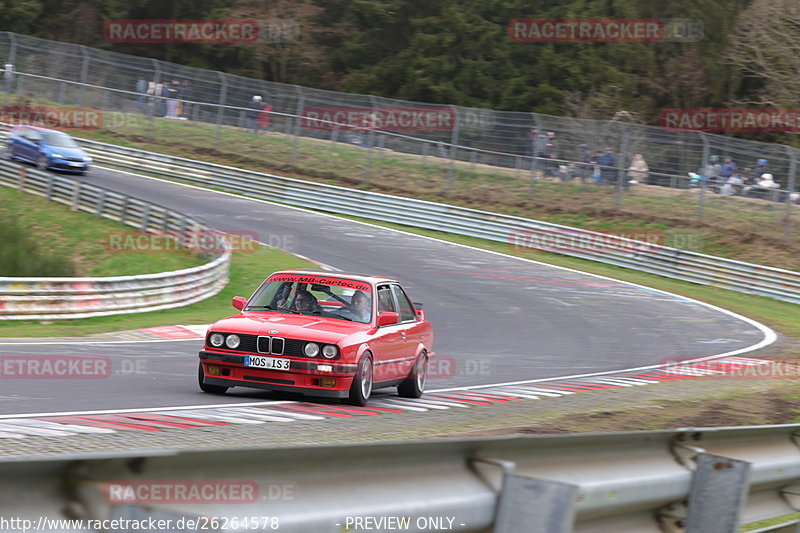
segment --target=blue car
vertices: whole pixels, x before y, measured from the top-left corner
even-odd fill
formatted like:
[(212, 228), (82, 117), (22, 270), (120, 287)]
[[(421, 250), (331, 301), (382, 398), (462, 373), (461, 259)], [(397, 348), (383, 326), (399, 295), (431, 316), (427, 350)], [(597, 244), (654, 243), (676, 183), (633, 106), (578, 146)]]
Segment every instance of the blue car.
[(38, 168), (43, 170), (50, 169), (69, 172), (86, 173), (89, 169), (92, 159), (68, 134), (55, 130), (30, 126), (16, 126), (11, 131), (6, 142), (6, 154), (8, 158), (24, 161), (35, 164)]

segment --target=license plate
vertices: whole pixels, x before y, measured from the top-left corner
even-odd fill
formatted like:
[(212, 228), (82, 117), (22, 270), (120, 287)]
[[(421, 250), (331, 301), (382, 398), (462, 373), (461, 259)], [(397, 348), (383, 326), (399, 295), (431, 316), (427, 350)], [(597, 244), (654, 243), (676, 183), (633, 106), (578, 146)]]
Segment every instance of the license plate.
[(82, 163), (74, 162), (70, 162), (72, 163), (68, 163), (72, 166), (79, 167), (83, 165)]
[(288, 359), (250, 355), (245, 355), (244, 365), (250, 367), (274, 370), (279, 370), (286, 371), (290, 370), (290, 365), (291, 361)]

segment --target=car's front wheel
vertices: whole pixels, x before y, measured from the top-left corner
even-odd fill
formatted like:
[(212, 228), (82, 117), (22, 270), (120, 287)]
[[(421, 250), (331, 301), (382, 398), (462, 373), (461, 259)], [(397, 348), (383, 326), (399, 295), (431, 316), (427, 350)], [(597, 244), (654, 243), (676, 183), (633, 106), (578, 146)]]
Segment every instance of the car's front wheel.
[(426, 386), (427, 380), (427, 376), (428, 358), (425, 352), (422, 352), (416, 361), (414, 366), (408, 376), (398, 387), (398, 395), (402, 397), (411, 398), (418, 398), (422, 396)]
[(213, 385), (204, 383), (204, 375), (202, 363), (200, 363), (198, 369), (198, 378), (199, 386), (202, 391), (207, 393), (218, 394), (223, 394), (227, 391), (229, 387)]
[(371, 396), (373, 381), (373, 363), (370, 354), (364, 354), (358, 364), (357, 370), (349, 392), (348, 403), (358, 406), (365, 406)]
[(37, 161), (36, 165), (38, 169), (43, 170), (47, 170), (49, 165), (49, 161), (46, 155), (40, 155), (37, 160)]

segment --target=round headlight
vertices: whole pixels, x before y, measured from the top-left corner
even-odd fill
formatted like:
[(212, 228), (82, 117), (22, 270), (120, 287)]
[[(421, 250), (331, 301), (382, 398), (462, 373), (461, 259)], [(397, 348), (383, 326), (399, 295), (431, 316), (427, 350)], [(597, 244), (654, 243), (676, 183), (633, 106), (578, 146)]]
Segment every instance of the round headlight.
[(304, 350), (305, 355), (309, 357), (316, 357), (319, 353), (319, 345), (312, 342), (310, 342), (305, 345)]
[(337, 356), (337, 350), (336, 346), (332, 345), (325, 345), (322, 349), (322, 353), (325, 358), (331, 359)]
[(223, 345), (224, 339), (223, 335), (222, 335), (218, 333), (214, 333), (210, 336), (209, 340), (211, 345), (215, 347), (219, 347)]
[(232, 334), (233, 335), (228, 335), (225, 341), (226, 346), (231, 349), (236, 349), (240, 344), (240, 339), (238, 335)]

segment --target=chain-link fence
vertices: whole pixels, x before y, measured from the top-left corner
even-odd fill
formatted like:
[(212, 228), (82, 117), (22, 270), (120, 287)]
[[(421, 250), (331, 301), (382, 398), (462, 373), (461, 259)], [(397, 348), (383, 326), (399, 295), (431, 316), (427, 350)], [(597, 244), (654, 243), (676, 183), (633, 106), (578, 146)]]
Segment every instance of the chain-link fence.
[[(791, 221), (799, 196), (795, 193), (798, 149), (699, 132), (676, 132), (643, 125), (422, 103), (322, 90), (265, 81), (0, 31), (0, 52), (13, 67), (4, 68), (4, 98), (29, 98), (65, 106), (91, 107), (105, 111), (104, 128), (116, 133), (178, 144), (197, 151), (234, 153), (255, 161), (269, 161), (272, 167), (296, 169), (315, 177), (335, 176), (353, 184), (388, 184), (401, 192), (426, 193), (433, 191), (513, 204), (543, 198), (573, 200), (585, 192), (599, 208), (624, 209), (630, 190), (670, 190), (671, 214), (725, 223), (725, 216), (750, 216), (753, 224), (768, 224), (786, 240), (800, 241)], [(722, 180), (703, 179), (710, 161), (730, 156), (744, 172), (745, 182), (726, 186)], [(766, 188), (746, 179), (758, 160), (765, 159), (778, 185)], [(649, 169), (643, 173), (630, 172), (633, 155), (641, 153)], [(731, 204), (731, 195), (754, 201)], [(539, 143), (530, 137), (533, 128), (540, 130)], [(597, 193), (597, 184), (609, 184), (604, 193)], [(613, 155), (613, 159), (597, 160), (601, 153)]]

